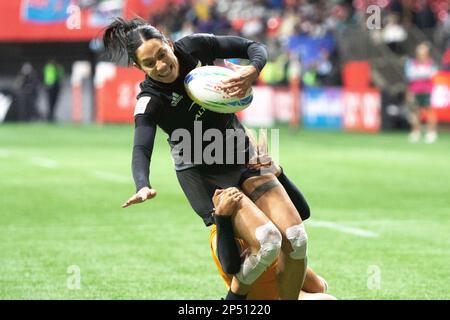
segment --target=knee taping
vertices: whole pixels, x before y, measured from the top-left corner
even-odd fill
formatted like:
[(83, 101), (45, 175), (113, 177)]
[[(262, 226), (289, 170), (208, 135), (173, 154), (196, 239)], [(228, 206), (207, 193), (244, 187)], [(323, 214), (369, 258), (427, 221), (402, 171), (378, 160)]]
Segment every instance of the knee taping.
[(281, 249), (282, 237), (280, 232), (272, 222), (268, 222), (268, 223), (257, 228), (255, 232), (256, 237), (260, 244), (260, 248), (257, 253), (247, 256), (243, 263), (239, 272), (236, 276), (241, 283), (249, 285), (253, 283), (266, 269), (269, 266), (277, 259), (280, 249)]
[(282, 236), (280, 232), (277, 228), (272, 222), (268, 222), (268, 223), (256, 229), (255, 233), (257, 238), (260, 243), (260, 249), (258, 253), (260, 257), (260, 261), (267, 266), (270, 266), (277, 257), (281, 248)]
[(286, 237), (290, 241), (293, 251), (290, 253), (290, 257), (295, 260), (301, 260), (306, 258), (307, 252), (307, 246), (308, 238), (303, 223), (296, 225), (292, 226), (286, 229)]

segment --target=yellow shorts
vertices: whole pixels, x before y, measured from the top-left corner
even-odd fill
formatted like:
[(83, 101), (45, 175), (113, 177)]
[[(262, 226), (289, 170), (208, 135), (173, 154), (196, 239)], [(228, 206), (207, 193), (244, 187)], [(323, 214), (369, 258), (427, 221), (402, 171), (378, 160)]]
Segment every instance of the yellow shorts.
[[(249, 293), (246, 298), (249, 300), (279, 300), (279, 293), (277, 279), (277, 259), (253, 284)], [(232, 279), (232, 275), (226, 274), (222, 268), (216, 252), (213, 245), (213, 240), (216, 234), (216, 226), (213, 224), (210, 233), (210, 246), (212, 254), (213, 259), (219, 272), (225, 283), (227, 290), (229, 290), (231, 283)], [(238, 240), (241, 252), (246, 249), (246, 245), (243, 240)]]

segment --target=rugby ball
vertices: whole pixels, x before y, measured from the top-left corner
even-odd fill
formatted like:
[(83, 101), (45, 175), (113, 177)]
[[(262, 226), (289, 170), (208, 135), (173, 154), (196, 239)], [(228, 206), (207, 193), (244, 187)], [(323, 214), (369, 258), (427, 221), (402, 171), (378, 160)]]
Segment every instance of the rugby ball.
[(215, 88), (220, 81), (236, 76), (236, 72), (228, 68), (216, 66), (204, 66), (193, 69), (185, 78), (184, 83), (185, 89), (191, 99), (196, 103), (206, 109), (214, 112), (223, 113), (234, 113), (242, 110), (248, 107), (251, 103), (253, 99), (253, 95), (251, 87), (247, 92), (244, 97), (231, 97), (226, 93)]

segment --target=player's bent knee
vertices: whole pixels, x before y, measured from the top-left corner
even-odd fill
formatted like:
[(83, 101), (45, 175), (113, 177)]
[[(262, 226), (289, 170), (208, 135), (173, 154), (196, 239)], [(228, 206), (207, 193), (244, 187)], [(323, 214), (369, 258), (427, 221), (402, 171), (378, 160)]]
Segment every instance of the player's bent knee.
[(268, 222), (268, 223), (256, 229), (256, 237), (261, 245), (259, 252), (262, 262), (268, 266), (273, 263), (274, 260), (277, 259), (279, 252), (281, 248), (282, 240), (282, 236), (280, 232), (277, 228), (272, 222)]
[(291, 244), (293, 250), (290, 254), (290, 257), (295, 260), (301, 260), (306, 258), (307, 254), (307, 248), (308, 238), (303, 223), (296, 225), (292, 226), (286, 229), (286, 237)]
[(255, 232), (256, 237), (260, 244), (260, 248), (257, 253), (247, 256), (243, 263), (239, 272), (236, 276), (240, 282), (249, 285), (253, 283), (277, 258), (281, 248), (282, 240), (282, 236), (280, 232), (272, 222), (269, 222), (264, 225), (257, 228)]

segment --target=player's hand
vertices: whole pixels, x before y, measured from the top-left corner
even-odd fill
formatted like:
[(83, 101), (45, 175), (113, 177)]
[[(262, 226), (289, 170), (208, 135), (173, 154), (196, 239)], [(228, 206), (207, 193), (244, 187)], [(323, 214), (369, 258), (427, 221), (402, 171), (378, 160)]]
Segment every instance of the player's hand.
[(263, 169), (267, 172), (269, 172), (273, 174), (278, 177), (281, 173), (282, 171), (280, 166), (274, 162), (270, 156), (268, 155), (257, 155), (251, 159), (247, 165), (248, 168), (257, 170), (259, 169)]
[(233, 97), (243, 97), (251, 87), (253, 83), (258, 77), (258, 73), (256, 69), (253, 65), (241, 66), (230, 62), (224, 59), (225, 66), (235, 71), (238, 75), (222, 81), (217, 85), (218, 89), (222, 90), (230, 96)]
[(216, 190), (213, 197), (213, 201), (215, 208), (215, 214), (217, 215), (232, 216), (236, 211), (239, 207), (240, 200), (245, 196), (235, 187), (225, 189), (220, 189)]
[(152, 189), (148, 187), (143, 187), (134, 195), (127, 200), (122, 206), (122, 208), (125, 208), (131, 205), (144, 202), (145, 201), (151, 199), (155, 197), (157, 193), (155, 189)]
[(281, 167), (277, 164), (276, 164), (268, 153), (268, 149), (267, 140), (264, 133), (260, 131), (260, 138), (258, 143), (256, 147), (256, 155), (249, 160), (247, 167), (251, 169), (263, 169), (273, 174), (278, 177), (282, 171)]

